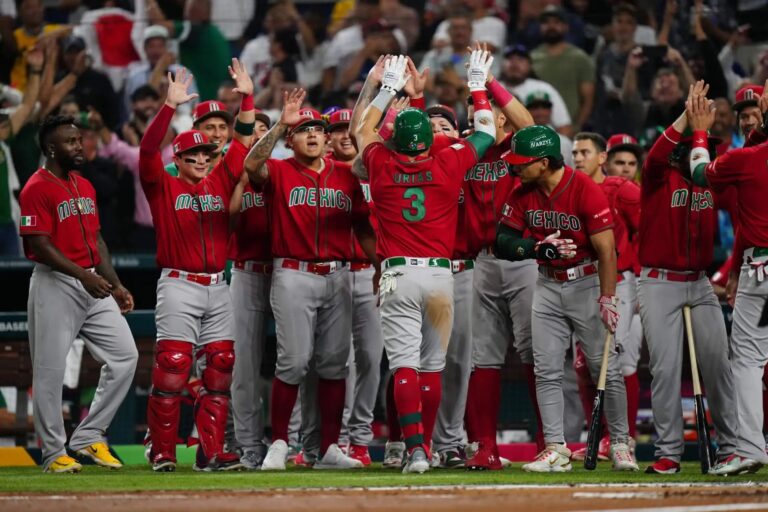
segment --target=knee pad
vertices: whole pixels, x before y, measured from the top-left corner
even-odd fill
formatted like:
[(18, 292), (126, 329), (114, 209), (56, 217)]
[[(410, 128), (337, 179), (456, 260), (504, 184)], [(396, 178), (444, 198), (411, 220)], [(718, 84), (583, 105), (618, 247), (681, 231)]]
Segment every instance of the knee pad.
[(207, 391), (222, 394), (229, 394), (235, 358), (234, 351), (234, 343), (231, 341), (217, 341), (206, 345), (198, 354), (198, 358), (206, 356), (206, 366), (202, 373), (202, 380), (203, 386)]
[(157, 345), (155, 359), (152, 374), (152, 383), (155, 390), (165, 393), (180, 393), (187, 382), (193, 359), (192, 353), (193, 351), (192, 344), (187, 342), (167, 340), (160, 340)]

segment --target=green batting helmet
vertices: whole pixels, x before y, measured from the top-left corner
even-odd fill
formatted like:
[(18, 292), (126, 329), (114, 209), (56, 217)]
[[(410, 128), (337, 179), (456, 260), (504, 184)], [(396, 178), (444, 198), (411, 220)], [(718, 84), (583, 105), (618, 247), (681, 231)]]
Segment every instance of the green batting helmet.
[(523, 128), (514, 134), (511, 143), (511, 149), (502, 155), (503, 159), (513, 165), (524, 165), (536, 160), (546, 157), (557, 158), (561, 157), (560, 138), (556, 131), (548, 126), (540, 125), (534, 125)]
[(406, 108), (397, 114), (394, 123), (394, 127), (392, 139), (398, 152), (408, 155), (416, 155), (424, 152), (432, 145), (433, 139), (432, 127), (428, 115), (423, 111), (416, 108)]

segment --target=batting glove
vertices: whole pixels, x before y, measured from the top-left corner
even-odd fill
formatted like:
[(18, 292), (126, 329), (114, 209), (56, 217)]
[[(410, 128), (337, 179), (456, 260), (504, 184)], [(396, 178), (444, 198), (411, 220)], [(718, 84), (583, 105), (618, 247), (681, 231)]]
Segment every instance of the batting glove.
[(603, 295), (598, 300), (601, 319), (605, 326), (611, 333), (615, 333), (619, 319), (619, 313), (618, 309), (619, 299), (616, 295), (612, 296)]
[(542, 260), (570, 259), (576, 256), (576, 246), (571, 239), (560, 239), (560, 229), (549, 235), (535, 245), (534, 248), (537, 259)]
[(485, 90), (485, 86), (490, 68), (493, 62), (493, 57), (488, 51), (478, 50), (473, 50), (470, 55), (469, 61), (469, 65), (467, 69), (467, 78), (470, 91)]
[(400, 55), (396, 57), (391, 57), (386, 60), (384, 64), (384, 70), (381, 83), (382, 83), (381, 89), (389, 92), (394, 96), (403, 88), (410, 76), (406, 74), (407, 64), (407, 57)]

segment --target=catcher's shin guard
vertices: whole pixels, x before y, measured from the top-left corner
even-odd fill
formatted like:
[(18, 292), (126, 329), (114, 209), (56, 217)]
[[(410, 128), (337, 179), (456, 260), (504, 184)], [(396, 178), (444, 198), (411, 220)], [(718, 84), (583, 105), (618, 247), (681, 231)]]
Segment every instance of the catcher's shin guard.
[(209, 459), (222, 453), (223, 449), (232, 373), (234, 362), (233, 341), (218, 341), (206, 345), (198, 354), (198, 358), (206, 356), (206, 366), (202, 373), (203, 388), (195, 403), (194, 413), (200, 445), (204, 456)]

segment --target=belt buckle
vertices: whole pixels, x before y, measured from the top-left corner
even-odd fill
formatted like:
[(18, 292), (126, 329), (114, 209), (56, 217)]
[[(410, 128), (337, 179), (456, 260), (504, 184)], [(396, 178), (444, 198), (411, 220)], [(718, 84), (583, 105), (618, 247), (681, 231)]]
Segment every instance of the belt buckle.
[(210, 275), (210, 284), (217, 284), (219, 281), (219, 274), (218, 273)]
[(567, 269), (566, 270), (567, 280), (573, 280), (577, 278), (577, 272), (578, 267), (571, 267)]
[(461, 268), (461, 262), (457, 260), (455, 260), (451, 262), (452, 270), (454, 273), (460, 272)]

